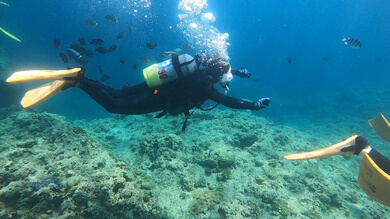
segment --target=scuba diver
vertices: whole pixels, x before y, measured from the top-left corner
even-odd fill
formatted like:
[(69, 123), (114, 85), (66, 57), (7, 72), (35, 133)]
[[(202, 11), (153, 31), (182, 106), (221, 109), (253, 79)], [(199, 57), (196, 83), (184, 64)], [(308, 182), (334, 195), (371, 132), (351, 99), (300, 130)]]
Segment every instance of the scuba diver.
[[(225, 95), (229, 88), (229, 83), (233, 77), (232, 72), (240, 77), (250, 77), (250, 72), (244, 68), (232, 71), (229, 63), (221, 57), (217, 57), (208, 59), (204, 56), (198, 55), (195, 58), (187, 54), (182, 54), (160, 63), (149, 66), (142, 71), (146, 82), (130, 87), (116, 90), (100, 82), (86, 78), (81, 68), (56, 71), (45, 70), (16, 72), (7, 79), (7, 82), (15, 82), (37, 80), (56, 80), (54, 81), (29, 91), (24, 96), (21, 103), (24, 108), (32, 106), (63, 90), (72, 87), (78, 87), (84, 91), (109, 112), (113, 113), (130, 115), (145, 114), (155, 112), (160, 112), (155, 118), (159, 118), (167, 114), (176, 115), (184, 113), (185, 119), (182, 129), (184, 131), (187, 125), (187, 119), (191, 115), (190, 110), (196, 108), (206, 110), (210, 110), (221, 104), (229, 108), (240, 109), (258, 110), (266, 108), (270, 103), (270, 98), (262, 98), (256, 102), (230, 97)], [(214, 100), (217, 104), (209, 109), (203, 109), (202, 104), (207, 100)], [(221, 93), (214, 87), (215, 83), (226, 89), (225, 93)]]
[[(363, 191), (374, 200), (386, 206), (390, 206), (390, 160), (371, 147), (363, 136), (354, 135), (343, 141), (328, 147), (313, 151), (304, 153), (288, 155), (284, 157), (289, 160), (304, 160), (337, 155), (358, 155), (362, 157), (359, 173), (358, 182)], [(390, 125), (384, 116), (380, 113), (376, 118), (369, 120), (369, 124), (380, 137), (390, 143)]]

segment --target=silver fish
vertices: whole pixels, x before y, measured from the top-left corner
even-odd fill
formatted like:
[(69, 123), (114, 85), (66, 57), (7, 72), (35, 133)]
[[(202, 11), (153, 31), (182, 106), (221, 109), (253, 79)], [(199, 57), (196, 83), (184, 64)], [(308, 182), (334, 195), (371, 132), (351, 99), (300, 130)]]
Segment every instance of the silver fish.
[(105, 19), (111, 23), (118, 23), (118, 21), (116, 17), (114, 15), (110, 14), (106, 16), (105, 15)]
[(85, 25), (86, 26), (90, 28), (95, 28), (99, 25), (98, 24), (95, 20), (89, 19), (87, 21), (86, 19), (84, 23)]
[(169, 58), (167, 57), (171, 58), (175, 56), (179, 56), (180, 54), (176, 52), (172, 51), (167, 51), (160, 53), (159, 57), (162, 58)]
[(362, 46), (362, 44), (360, 40), (356, 38), (348, 38), (344, 36), (343, 37), (342, 42), (343, 40), (344, 44), (350, 46), (352, 48), (356, 49), (360, 49)]

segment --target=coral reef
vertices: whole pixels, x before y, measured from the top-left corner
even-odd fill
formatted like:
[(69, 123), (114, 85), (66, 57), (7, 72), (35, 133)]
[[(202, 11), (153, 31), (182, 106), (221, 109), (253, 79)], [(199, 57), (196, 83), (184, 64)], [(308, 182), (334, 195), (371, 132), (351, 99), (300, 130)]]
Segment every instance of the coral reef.
[(357, 182), (358, 158), (346, 160), (342, 157), (296, 162), (284, 160), (283, 155), (293, 152), (329, 145), (327, 141), (316, 139), (316, 145), (312, 145), (313, 137), (288, 127), (277, 126), (267, 119), (254, 116), (249, 112), (223, 111), (218, 109), (206, 113), (196, 111), (191, 118), (186, 132), (181, 131), (182, 117), (153, 118), (153, 115), (137, 116), (115, 116), (94, 120), (80, 120), (72, 122), (58, 115), (22, 110), (15, 108), (0, 109), (0, 164), (4, 166), (0, 170), (0, 213), (2, 217), (41, 218), (202, 218), (319, 218), (340, 217), (362, 218), (371, 217), (384, 218), (389, 215), (389, 209), (373, 201), (361, 191)]
[(71, 122), (60, 116), (44, 113), (40, 114), (28, 111), (21, 111), (14, 108), (10, 110), (0, 110), (1, 125), (0, 162), (3, 166), (0, 172), (0, 215), (5, 218), (91, 218), (157, 217), (164, 212), (160, 209), (157, 214), (153, 213), (158, 207), (146, 201), (154, 199), (149, 192), (140, 188), (137, 177), (129, 166), (123, 162), (113, 157), (106, 151), (95, 140), (88, 137), (82, 128), (74, 126)]

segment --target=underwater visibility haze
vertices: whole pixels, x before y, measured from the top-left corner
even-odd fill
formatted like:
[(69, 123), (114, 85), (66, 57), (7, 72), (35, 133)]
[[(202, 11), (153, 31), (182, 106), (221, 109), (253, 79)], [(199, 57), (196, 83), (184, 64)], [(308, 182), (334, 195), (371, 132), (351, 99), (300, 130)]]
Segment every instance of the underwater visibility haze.
[[(362, 135), (374, 149), (390, 159), (390, 144), (382, 139), (390, 128), (381, 115), (368, 123), (380, 113), (390, 118), (390, 2), (379, 0), (311, 1), (307, 0), (291, 1), (187, 0), (126, 0), (122, 1), (96, 0), (67, 1), (51, 0), (31, 1), (1, 0), (0, 8), (0, 217), (6, 218), (390, 218), (390, 202), (377, 200), (361, 183), (364, 160), (369, 156), (340, 156), (302, 161), (289, 161), (283, 156), (327, 147), (355, 135)], [(100, 81), (116, 89), (134, 86), (145, 81), (143, 69), (183, 54), (195, 55), (200, 54), (207, 58), (219, 56), (230, 63), (232, 69), (249, 69), (250, 78), (233, 77), (227, 89), (217, 88), (226, 95), (254, 101), (266, 96), (272, 100), (270, 106), (259, 111), (229, 109), (221, 104), (209, 112), (194, 108), (187, 120), (184, 115), (155, 117), (159, 114), (129, 115), (111, 114), (80, 89), (68, 88), (30, 108), (25, 109), (19, 104), (26, 92), (49, 82), (38, 81), (7, 83), (6, 79), (14, 72), (33, 70), (63, 70), (81, 67), (87, 78)], [(387, 184), (377, 190), (390, 195), (390, 176)], [(207, 100), (203, 108), (212, 108), (216, 103)], [(388, 174), (379, 171), (385, 179)]]

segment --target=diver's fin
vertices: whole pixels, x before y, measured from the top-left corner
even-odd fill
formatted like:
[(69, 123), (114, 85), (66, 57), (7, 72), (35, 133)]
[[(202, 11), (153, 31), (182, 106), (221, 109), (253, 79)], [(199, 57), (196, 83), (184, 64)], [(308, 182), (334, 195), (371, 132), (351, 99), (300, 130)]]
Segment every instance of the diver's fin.
[(285, 158), (289, 160), (303, 160), (312, 159), (337, 155), (350, 155), (354, 154), (354, 151), (349, 150), (345, 151), (342, 151), (342, 149), (355, 145), (356, 143), (355, 139), (359, 136), (355, 135), (351, 137), (338, 143), (328, 147), (308, 152), (303, 153), (286, 155)]
[(379, 136), (383, 139), (388, 142), (390, 142), (390, 125), (389, 123), (383, 115), (382, 113), (378, 113), (380, 114), (375, 118), (368, 121), (370, 125)]
[(81, 68), (72, 68), (74, 69), (62, 70), (39, 70), (21, 71), (13, 73), (6, 81), (10, 83), (13, 82), (29, 81), (40, 80), (63, 80), (63, 79), (68, 77), (70, 78), (74, 77), (74, 79), (81, 70)]
[(63, 80), (57, 80), (52, 82), (51, 82), (36, 88), (28, 91), (25, 95), (21, 101), (21, 106), (22, 104), (23, 108), (27, 108), (37, 104), (50, 97), (60, 92), (64, 86), (72, 82), (67, 81)]
[(370, 154), (365, 154), (361, 160), (359, 173), (358, 182), (364, 192), (367, 194), (373, 199), (387, 206), (390, 206), (390, 175), (381, 169), (370, 156)]

